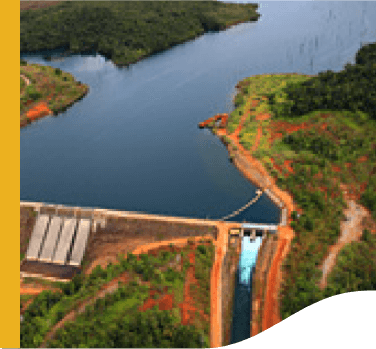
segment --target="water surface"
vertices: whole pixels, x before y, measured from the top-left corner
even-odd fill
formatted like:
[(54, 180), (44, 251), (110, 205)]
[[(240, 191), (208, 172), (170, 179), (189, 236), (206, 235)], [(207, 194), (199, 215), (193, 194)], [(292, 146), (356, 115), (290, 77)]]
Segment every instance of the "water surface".
[[(57, 117), (48, 117), (21, 129), (21, 200), (38, 201), (61, 204), (106, 208), (181, 216), (219, 218), (237, 209), (254, 197), (256, 188), (247, 181), (228, 160), (227, 150), (209, 131), (197, 129), (197, 124), (219, 112), (232, 111), (231, 101), (236, 83), (243, 78), (256, 74), (298, 72), (313, 75), (324, 69), (341, 70), (346, 62), (352, 62), (361, 42), (375, 41), (376, 4), (371, 2), (273, 2), (260, 2), (261, 17), (257, 23), (243, 23), (220, 33), (208, 33), (194, 40), (157, 54), (127, 68), (118, 68), (101, 56), (72, 56), (49, 62), (45, 61), (42, 54), (24, 56), (28, 61), (58, 67), (73, 74), (76, 78), (90, 86), (90, 92), (84, 99)], [(259, 201), (233, 220), (266, 223), (277, 223), (280, 211), (264, 194)]]

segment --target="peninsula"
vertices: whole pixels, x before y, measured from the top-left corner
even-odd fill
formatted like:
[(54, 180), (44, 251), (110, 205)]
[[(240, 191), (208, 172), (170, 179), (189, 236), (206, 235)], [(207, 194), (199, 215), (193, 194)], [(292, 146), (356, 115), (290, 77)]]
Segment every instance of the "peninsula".
[(65, 110), (75, 102), (81, 99), (87, 94), (89, 90), (88, 86), (78, 81), (70, 74), (58, 68), (54, 68), (37, 64), (29, 64), (25, 61), (21, 59), (20, 76), (20, 126), (22, 127), (35, 120), (48, 115), (55, 115)]
[(270, 192), (288, 208), (287, 225), (279, 230), (278, 241), (263, 240), (253, 280), (252, 335), (259, 333), (300, 310), (324, 298), (345, 292), (375, 289), (376, 271), (376, 175), (376, 145), (374, 137), (376, 129), (376, 100), (373, 92), (376, 88), (376, 43), (363, 46), (356, 54), (356, 64), (347, 64), (343, 70), (337, 73), (326, 71), (314, 76), (294, 74), (270, 74), (253, 76), (240, 81), (234, 103), (236, 108), (230, 115), (220, 114), (198, 126), (209, 127), (227, 146), (231, 159), (240, 171), (257, 186)]

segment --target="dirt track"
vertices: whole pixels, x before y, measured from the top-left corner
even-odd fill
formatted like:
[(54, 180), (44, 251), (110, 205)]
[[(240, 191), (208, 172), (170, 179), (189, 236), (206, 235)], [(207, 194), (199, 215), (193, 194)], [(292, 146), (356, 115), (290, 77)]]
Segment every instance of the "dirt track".
[(25, 82), (26, 86), (29, 86), (31, 82), (30, 81), (24, 74), (20, 74), (20, 76)]
[[(215, 260), (211, 275), (210, 320), (210, 344), (211, 348), (222, 347), (221, 337), (217, 335), (222, 333), (221, 302), (221, 273), (222, 259), (226, 251), (228, 238), (227, 233), (230, 228), (239, 227), (239, 224), (235, 224), (219, 223), (218, 241), (214, 241), (216, 248)], [(108, 293), (114, 292), (118, 287), (118, 281), (126, 282), (128, 278), (127, 272), (122, 275), (101, 288), (103, 289), (94, 297), (82, 303), (78, 309), (71, 312), (67, 315), (49, 331), (41, 348), (44, 348), (49, 340), (51, 340), (58, 329), (64, 326), (67, 321), (73, 321), (77, 315), (85, 311), (86, 305), (91, 304), (98, 298), (102, 298)], [(194, 307), (192, 297), (190, 296), (189, 289), (190, 284), (195, 282), (194, 273), (194, 266), (191, 266), (187, 273), (184, 295), (184, 302), (179, 305), (182, 313), (182, 323), (185, 325), (192, 322), (194, 314), (197, 309)], [(182, 247), (188, 243), (188, 239), (198, 241), (202, 239), (207, 240), (213, 240), (212, 236), (208, 235), (206, 236), (199, 236), (188, 238), (176, 239), (168, 241), (164, 241), (138, 246), (132, 253), (136, 255), (148, 252), (162, 246), (169, 246), (169, 243)], [(170, 309), (173, 301), (173, 296), (164, 294), (158, 303), (161, 308)], [(145, 310), (155, 305), (155, 301), (148, 299), (140, 310), (141, 311)], [(194, 254), (189, 254), (190, 263), (194, 264)], [(200, 309), (201, 316), (205, 317), (204, 312)]]
[(322, 278), (320, 282), (320, 288), (322, 289), (326, 287), (327, 283), (327, 278), (329, 274), (333, 268), (336, 262), (337, 257), (341, 249), (347, 244), (353, 241), (357, 241), (361, 238), (363, 231), (366, 227), (363, 223), (368, 220), (369, 221), (371, 216), (368, 210), (361, 205), (357, 205), (354, 200), (349, 200), (347, 197), (346, 199), (348, 206), (344, 211), (347, 220), (340, 223), (340, 235), (336, 244), (330, 246), (328, 255), (327, 255), (322, 266), (323, 273)]
[(229, 228), (237, 228), (241, 225), (234, 223), (217, 223), (218, 234), (217, 239), (215, 242), (216, 249), (215, 258), (211, 273), (210, 287), (211, 291), (210, 334), (210, 345), (212, 348), (222, 346), (222, 275), (222, 266), (224, 257), (227, 251), (228, 235)]

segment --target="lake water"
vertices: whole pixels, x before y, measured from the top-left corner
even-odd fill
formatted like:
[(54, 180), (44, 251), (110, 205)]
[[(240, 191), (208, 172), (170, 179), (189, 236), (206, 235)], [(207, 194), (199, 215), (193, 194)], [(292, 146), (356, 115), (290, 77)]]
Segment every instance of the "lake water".
[[(80, 206), (97, 207), (190, 217), (219, 218), (237, 209), (254, 197), (256, 188), (247, 181), (229, 161), (226, 149), (209, 131), (198, 129), (197, 124), (215, 114), (233, 110), (231, 101), (236, 83), (243, 78), (256, 74), (297, 72), (314, 75), (325, 69), (341, 70), (346, 62), (353, 62), (355, 54), (362, 42), (376, 41), (376, 2), (276, 2), (260, 2), (259, 11), (262, 15), (257, 23), (243, 23), (220, 33), (208, 33), (194, 40), (148, 58), (127, 68), (118, 68), (100, 56), (72, 56), (49, 62), (45, 61), (41, 54), (22, 56), (30, 62), (58, 67), (73, 74), (76, 78), (90, 86), (89, 94), (67, 111), (55, 117), (48, 117), (21, 129), (21, 200), (35, 201)], [(233, 220), (266, 223), (277, 223), (280, 211), (264, 194), (259, 201)]]

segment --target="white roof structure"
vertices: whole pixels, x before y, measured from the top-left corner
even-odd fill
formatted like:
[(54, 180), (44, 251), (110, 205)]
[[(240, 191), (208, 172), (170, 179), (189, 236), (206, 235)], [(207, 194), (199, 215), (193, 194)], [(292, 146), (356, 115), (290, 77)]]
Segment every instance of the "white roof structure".
[(58, 241), (62, 223), (63, 222), (62, 218), (56, 216), (51, 219), (51, 221), (47, 234), (40, 256), (40, 260), (46, 262), (52, 262), (53, 257), (55, 250), (56, 245)]
[(253, 223), (243, 223), (242, 226), (243, 229), (248, 229), (265, 230), (277, 230), (278, 226), (278, 225), (259, 224)]
[(68, 218), (70, 219), (65, 219), (63, 225), (59, 241), (57, 245), (55, 254), (53, 258), (53, 263), (64, 264), (66, 263), (67, 257), (68, 252), (69, 252), (73, 237), (76, 229), (77, 223), (77, 219), (73, 218)]
[(90, 219), (81, 219), (79, 223), (77, 232), (73, 247), (72, 253), (70, 258), (69, 265), (80, 266), (84, 255), (84, 254), (86, 247), (86, 246), (90, 231), (90, 227), (91, 223)]
[(26, 255), (26, 259), (29, 260), (37, 260), (39, 256), (40, 250), (43, 243), (43, 241), (50, 219), (48, 215), (42, 214), (37, 217), (36, 223), (33, 230)]

